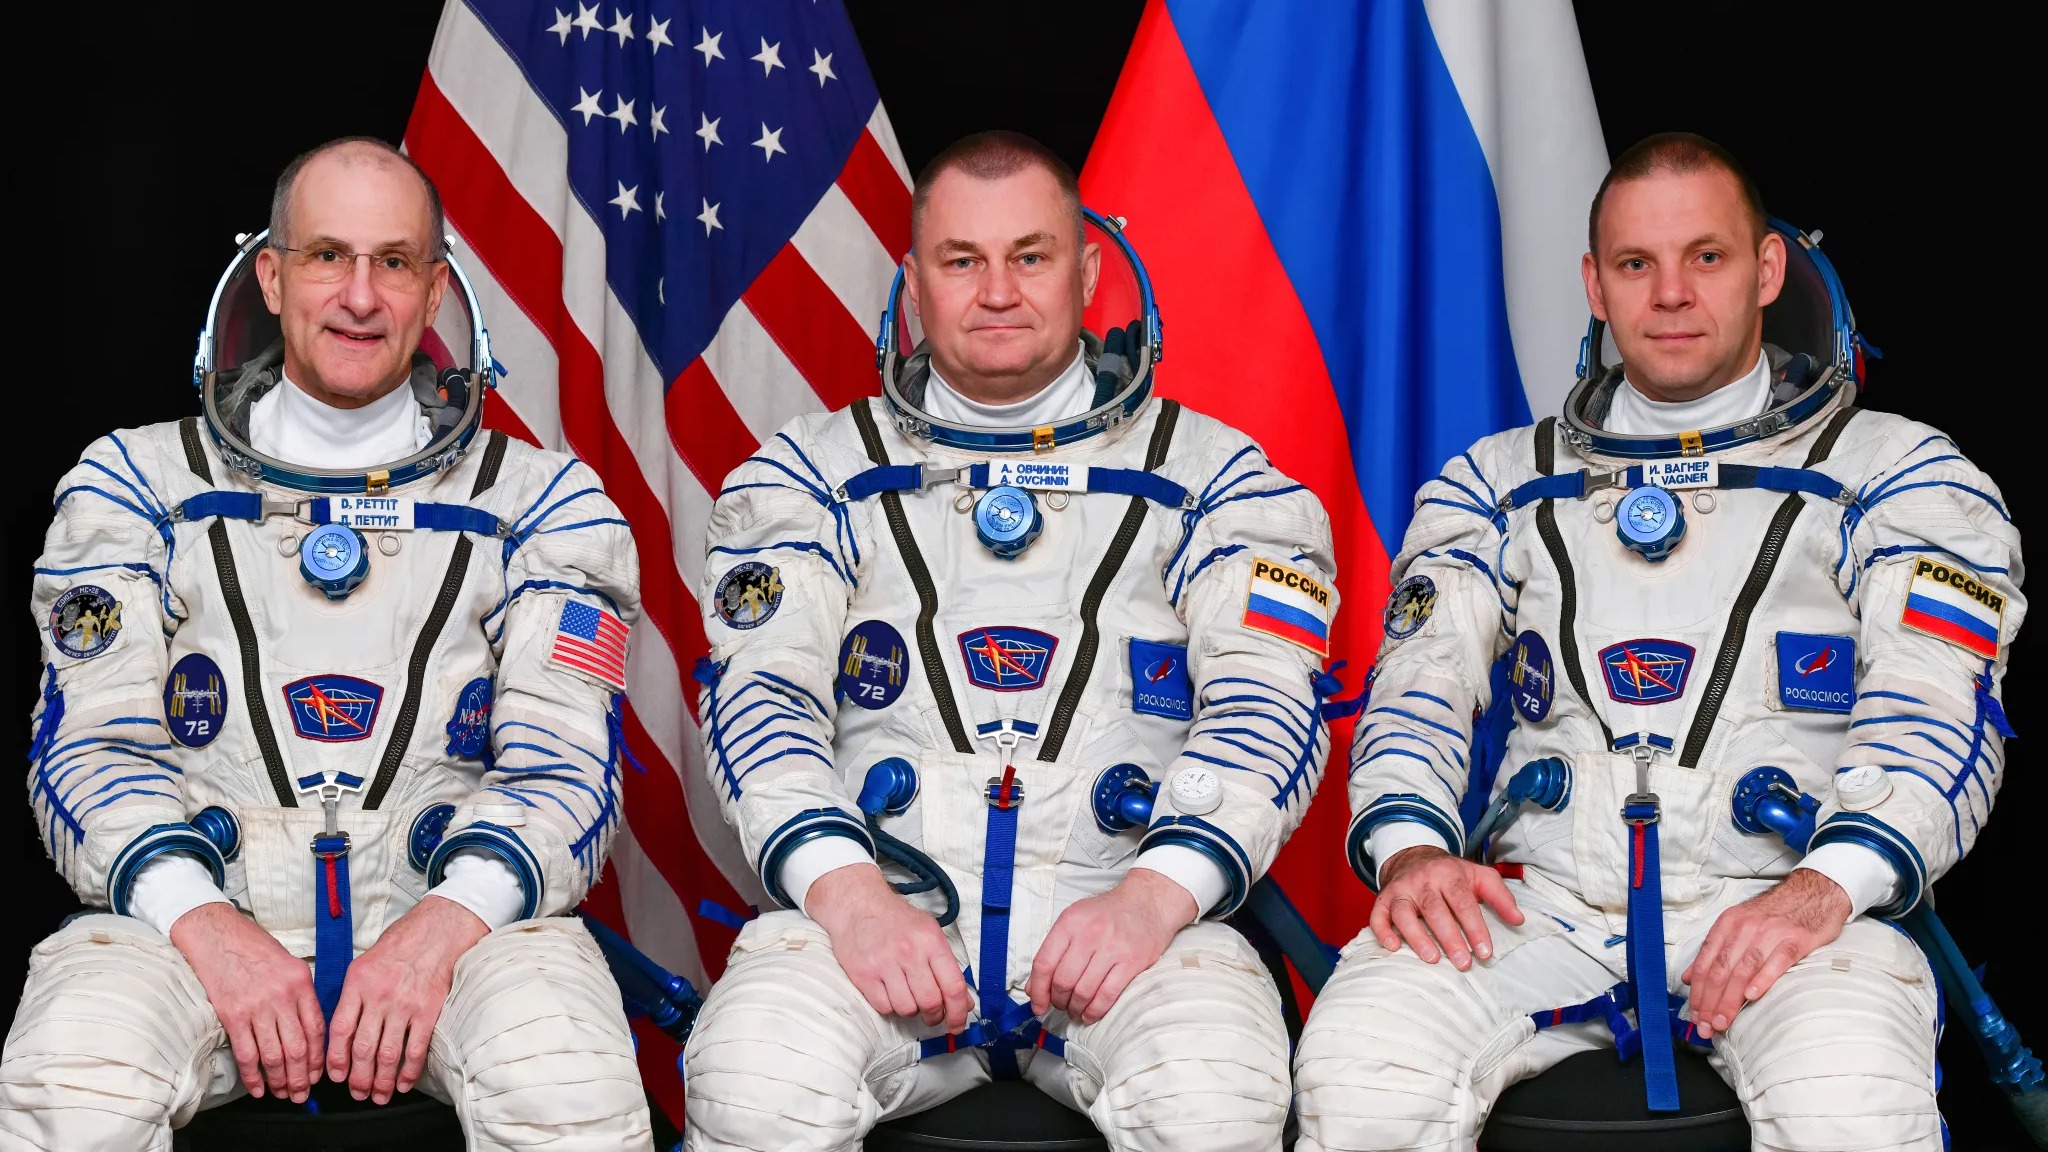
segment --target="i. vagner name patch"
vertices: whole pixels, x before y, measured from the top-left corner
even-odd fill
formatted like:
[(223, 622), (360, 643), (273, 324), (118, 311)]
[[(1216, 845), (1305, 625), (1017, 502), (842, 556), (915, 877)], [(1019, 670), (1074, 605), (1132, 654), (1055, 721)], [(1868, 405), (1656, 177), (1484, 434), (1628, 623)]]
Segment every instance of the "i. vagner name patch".
[(1327, 656), (1331, 593), (1327, 588), (1313, 577), (1281, 564), (1258, 558), (1254, 563), (1243, 621), (1245, 627), (1285, 639), (1321, 656)]

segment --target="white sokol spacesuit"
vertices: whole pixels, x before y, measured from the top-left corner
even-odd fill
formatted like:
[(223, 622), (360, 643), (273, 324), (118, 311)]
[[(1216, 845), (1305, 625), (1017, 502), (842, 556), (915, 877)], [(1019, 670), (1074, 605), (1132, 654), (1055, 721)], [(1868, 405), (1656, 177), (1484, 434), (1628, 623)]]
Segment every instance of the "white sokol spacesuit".
[[(1767, 341), (1799, 326), (1801, 303), (1821, 310), (1805, 357), (1770, 349), (1756, 373), (1688, 405), (1651, 405), (1595, 359), (1559, 418), (1482, 439), (1422, 488), (1399, 558), (1372, 695), (1352, 748), (1353, 849), (1363, 874), (1413, 843), (1464, 852), (1487, 786), (1468, 782), (1467, 751), (1476, 709), (1490, 704), (1489, 668), (1506, 653), (1513, 724), (1494, 797), (1520, 765), (1553, 757), (1551, 784), (1491, 841), (1489, 859), (1522, 866), (1508, 886), (1527, 919), (1513, 928), (1486, 912), (1495, 955), (1463, 973), (1358, 935), (1315, 1005), (1296, 1059), (1303, 1149), (1469, 1149), (1500, 1090), (1576, 1052), (1628, 1037), (1650, 1054), (1655, 1032), (1693, 1043), (1678, 980), (1720, 913), (1807, 865), (1841, 882), (1855, 911), (1837, 940), (1805, 957), (1712, 1039), (1710, 1061), (1741, 1099), (1758, 1149), (1942, 1148), (1934, 1085), (1938, 991), (1922, 953), (1891, 923), (1970, 848), (1988, 815), (2003, 765), (1998, 680), (2023, 612), (2019, 539), (1992, 484), (1935, 428), (1854, 407), (1855, 335), (1832, 274), (1806, 237), (1775, 223), (1790, 250), (1786, 295), (1765, 314)], [(1806, 863), (1766, 828), (1733, 819), (1736, 799), (1776, 783), (1821, 800)]]
[[(690, 1149), (854, 1149), (877, 1120), (924, 1110), (999, 1075), (1020, 1075), (1093, 1120), (1117, 1149), (1277, 1149), (1291, 1091), (1278, 993), (1254, 949), (1218, 918), (1235, 910), (1301, 818), (1327, 758), (1318, 687), (1335, 601), (1329, 524), (1316, 498), (1275, 470), (1251, 440), (1218, 422), (1148, 395), (1156, 312), (1112, 334), (1107, 351), (1089, 335), (1074, 367), (1029, 402), (990, 412), (936, 379), (885, 332), (885, 399), (793, 421), (728, 478), (710, 521), (703, 707), (711, 783), (769, 893), (800, 909), (810, 880), (847, 860), (924, 863), (915, 903), (938, 914), (978, 1003), (964, 1036), (875, 1012), (840, 968), (824, 930), (799, 911), (769, 912), (744, 928), (698, 1019), (685, 1056)], [(1155, 867), (1194, 892), (1201, 914), (1096, 1024), (1032, 1017), (1024, 989), (1039, 945), (1065, 907), (1113, 887), (1132, 866)], [(1149, 822), (1118, 810), (1116, 796), (1157, 780), (1159, 800)], [(1037, 430), (974, 427), (1027, 410)]]
[(63, 478), (33, 590), (47, 664), (28, 779), (34, 813), (55, 864), (85, 902), (113, 913), (80, 915), (38, 946), (0, 1068), (0, 1130), (27, 1146), (52, 1149), (169, 1149), (171, 1128), (244, 1092), (221, 1025), (193, 971), (166, 935), (180, 912), (226, 897), (313, 968), (315, 990), (330, 1015), (347, 965), (430, 890), (467, 906), (495, 929), (459, 959), (419, 1088), (455, 1106), (473, 1147), (647, 1148), (650, 1124), (618, 991), (593, 940), (569, 913), (597, 877), (619, 818), (624, 631), (638, 614), (638, 576), (632, 539), (593, 473), (575, 459), (476, 431), (490, 360), (464, 280), (428, 339), (409, 387), (354, 413), (328, 409), (283, 379), (250, 268), (260, 233), (231, 264), (201, 345), (206, 416), (108, 434)]

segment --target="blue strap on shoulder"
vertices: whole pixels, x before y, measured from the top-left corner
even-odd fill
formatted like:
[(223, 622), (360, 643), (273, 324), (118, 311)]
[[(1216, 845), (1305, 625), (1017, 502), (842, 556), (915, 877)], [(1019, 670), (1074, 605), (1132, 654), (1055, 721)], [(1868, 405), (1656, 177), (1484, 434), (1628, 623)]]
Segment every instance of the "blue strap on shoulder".
[[(1726, 464), (1719, 467), (1715, 487), (1725, 490), (1758, 489), (1782, 493), (1801, 492), (1844, 504), (1851, 502), (1851, 493), (1839, 481), (1819, 471), (1803, 468)], [(1500, 503), (1501, 512), (1545, 500), (1579, 499), (1602, 487), (1633, 488), (1646, 484), (1645, 469), (1639, 464), (1616, 473), (1579, 472), (1538, 477), (1514, 488)], [(1603, 483), (1592, 483), (1596, 474)]]
[[(414, 529), (431, 531), (464, 531), (492, 537), (504, 535), (499, 519), (488, 511), (466, 505), (420, 502), (413, 504)], [(259, 493), (213, 490), (192, 496), (177, 505), (178, 519), (189, 522), (212, 518), (258, 521), (264, 519), (264, 502)], [(333, 522), (331, 497), (315, 497), (304, 501), (301, 518), (307, 523), (321, 525)]]
[(262, 500), (259, 494), (220, 490), (201, 492), (177, 505), (181, 520), (192, 521), (215, 517), (255, 521), (262, 518)]
[(853, 502), (867, 499), (885, 492), (917, 491), (922, 488), (922, 465), (882, 465), (870, 468), (849, 478), (836, 493), (842, 501)]
[(312, 849), (316, 862), (314, 882), (314, 916), (316, 931), (313, 981), (317, 999), (326, 1018), (332, 1019), (353, 954), (352, 907), (348, 868), (349, 840), (345, 832), (315, 836)]

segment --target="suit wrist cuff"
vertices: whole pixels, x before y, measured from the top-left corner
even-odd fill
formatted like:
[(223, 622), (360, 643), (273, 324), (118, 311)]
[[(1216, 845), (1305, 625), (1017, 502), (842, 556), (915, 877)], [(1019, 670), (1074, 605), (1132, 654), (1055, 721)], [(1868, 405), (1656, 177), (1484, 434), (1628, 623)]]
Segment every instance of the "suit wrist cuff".
[(1847, 841), (1838, 841), (1821, 845), (1808, 854), (1797, 867), (1814, 871), (1831, 879), (1847, 893), (1851, 904), (1849, 920), (1862, 915), (1872, 908), (1893, 903), (1898, 899), (1899, 884), (1897, 873), (1883, 855), (1863, 845)]
[(873, 858), (856, 840), (843, 836), (829, 836), (807, 841), (796, 846), (783, 861), (778, 879), (783, 890), (796, 908), (808, 916), (807, 899), (813, 883), (828, 873), (853, 864), (873, 864)]
[(1383, 823), (1373, 828), (1368, 837), (1369, 850), (1376, 865), (1375, 876), (1378, 883), (1384, 883), (1384, 868), (1391, 859), (1400, 852), (1413, 847), (1428, 846), (1451, 851), (1439, 833), (1424, 824), (1406, 820)]
[(1178, 844), (1157, 844), (1140, 852), (1133, 864), (1133, 868), (1144, 868), (1160, 873), (1187, 891), (1195, 902), (1195, 912), (1189, 923), (1197, 922), (1226, 899), (1230, 892), (1229, 879), (1211, 857), (1197, 850)]

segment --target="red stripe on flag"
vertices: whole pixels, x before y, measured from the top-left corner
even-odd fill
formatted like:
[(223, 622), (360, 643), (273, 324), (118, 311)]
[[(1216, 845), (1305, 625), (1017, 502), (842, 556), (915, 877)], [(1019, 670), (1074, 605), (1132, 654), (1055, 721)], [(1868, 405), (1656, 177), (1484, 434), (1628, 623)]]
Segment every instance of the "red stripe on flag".
[(701, 355), (682, 371), (668, 389), (664, 399), (665, 421), (672, 441), (706, 489), (714, 494), (722, 488), (724, 480), (747, 457), (757, 440), (732, 407)]
[(788, 244), (769, 262), (741, 298), (828, 409), (835, 410), (880, 392), (880, 383), (873, 366), (871, 338), (793, 244)]
[(1996, 659), (1998, 644), (1951, 621), (1907, 607), (1902, 614), (1902, 623), (1941, 639), (1949, 641), (1988, 659)]
[(697, 611), (676, 566), (668, 518), (611, 418), (603, 385), (603, 365), (595, 348), (568, 313), (561, 294), (563, 250), (557, 236), (512, 185), (489, 152), (440, 91), (430, 73), (424, 77), (407, 132), (408, 150), (439, 187), (447, 211), (502, 287), (554, 346), (558, 357), (561, 418), (568, 445), (603, 479), (607, 493), (632, 527), (641, 560), (642, 608), (682, 662), (708, 650)]
[[(645, 1088), (673, 1125), (680, 1129), (684, 1116), (684, 1091), (675, 1060), (680, 1047), (644, 1018), (635, 1017), (629, 1021), (635, 1036), (635, 1054)], [(629, 935), (620, 886), (612, 865), (607, 861), (599, 883), (590, 889), (580, 906), (581, 911), (596, 918), (622, 935)]]
[(482, 424), (485, 428), (504, 432), (507, 436), (537, 447), (541, 447), (538, 439), (502, 394), (494, 390), (487, 394), (482, 414)]
[(722, 923), (698, 916), (698, 901), (706, 898), (744, 915), (747, 907), (691, 831), (682, 782), (640, 722), (629, 700), (623, 708), (622, 721), (628, 747), (647, 769), (644, 773), (629, 769), (622, 773), (623, 810), (640, 848), (677, 895), (691, 919), (691, 926), (708, 976), (714, 981), (722, 972), (728, 950), (738, 932)]
[(862, 131), (837, 183), (893, 259), (900, 261), (910, 248), (911, 194), (880, 144), (869, 131)]
[[(1158, 376), (1161, 391), (1256, 438), (1277, 466), (1318, 495), (1330, 517), (1339, 550), (1339, 584), (1347, 600), (1332, 629), (1333, 653), (1350, 661), (1346, 687), (1355, 691), (1378, 650), (1379, 612), (1388, 591), (1388, 553), (1363, 506), (1343, 416), (1312, 327), (1270, 240), (1162, 0), (1147, 6), (1081, 180), (1085, 203), (1129, 218), (1127, 234), (1145, 261), (1163, 314), (1167, 354)], [(1275, 876), (1324, 939), (1347, 940), (1370, 908), (1364, 886), (1332, 881), (1328, 861), (1341, 858), (1347, 819), (1344, 765), (1350, 724), (1336, 726), (1324, 792), (1275, 864)]]
[(1320, 655), (1328, 656), (1328, 639), (1290, 621), (1267, 615), (1254, 609), (1247, 612), (1244, 618), (1244, 626), (1268, 633), (1296, 644)]

